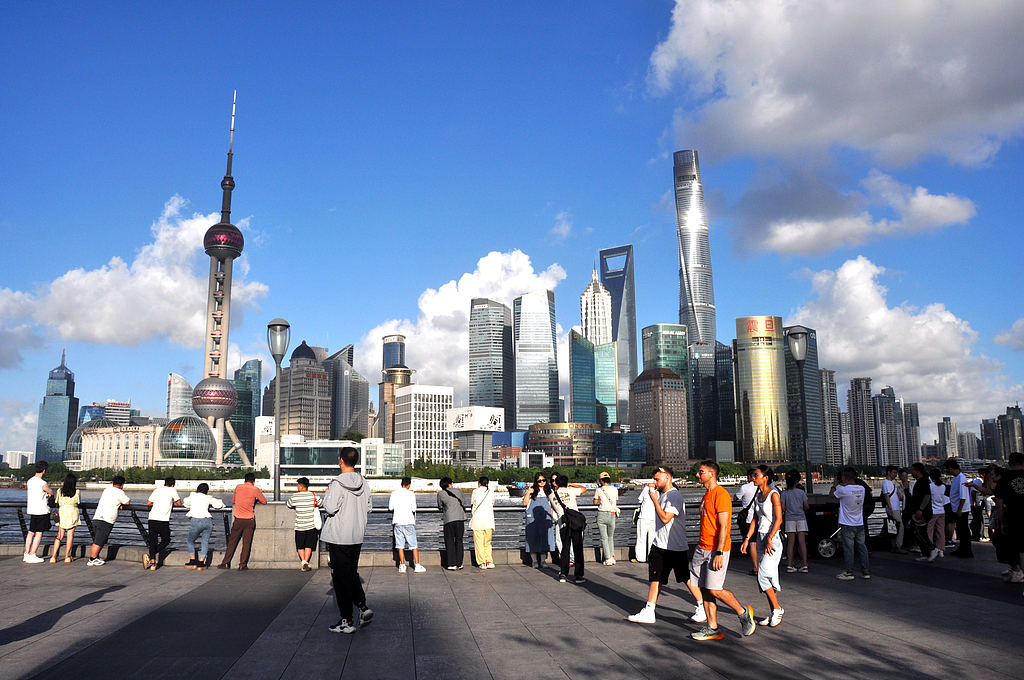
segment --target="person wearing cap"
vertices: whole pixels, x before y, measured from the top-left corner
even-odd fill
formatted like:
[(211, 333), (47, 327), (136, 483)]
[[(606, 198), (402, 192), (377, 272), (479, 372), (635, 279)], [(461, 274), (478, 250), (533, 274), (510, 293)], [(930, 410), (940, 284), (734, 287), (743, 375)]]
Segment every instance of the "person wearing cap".
[(610, 566), (616, 563), (614, 555), (614, 535), (616, 518), (620, 511), (617, 505), (618, 491), (612, 484), (609, 472), (601, 472), (598, 479), (598, 485), (595, 491), (594, 504), (598, 505), (597, 521), (603, 555), (602, 559), (605, 566)]

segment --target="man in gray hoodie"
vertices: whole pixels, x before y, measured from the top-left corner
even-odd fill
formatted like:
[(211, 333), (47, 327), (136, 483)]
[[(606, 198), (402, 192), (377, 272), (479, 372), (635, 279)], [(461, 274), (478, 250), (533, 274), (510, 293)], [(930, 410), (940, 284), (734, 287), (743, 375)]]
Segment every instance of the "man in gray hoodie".
[[(326, 515), (319, 539), (327, 544), (332, 572), (332, 582), (341, 618), (338, 623), (328, 628), (332, 632), (350, 634), (355, 632), (359, 626), (368, 624), (372, 620), (373, 611), (366, 606), (365, 595), (358, 572), (358, 563), (367, 520), (372, 504), (371, 493), (363, 478), (355, 469), (359, 454), (356, 448), (346, 447), (341, 449), (339, 459), (341, 474), (331, 480), (323, 499), (323, 507)], [(353, 619), (353, 606), (359, 607), (359, 619)]]

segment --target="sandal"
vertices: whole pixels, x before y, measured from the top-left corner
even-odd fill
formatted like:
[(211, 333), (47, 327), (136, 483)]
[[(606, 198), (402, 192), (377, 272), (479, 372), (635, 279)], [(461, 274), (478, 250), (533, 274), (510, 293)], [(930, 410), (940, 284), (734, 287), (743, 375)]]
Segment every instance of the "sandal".
[(76, 559), (73, 557), (66, 557), (64, 560), (65, 563), (70, 563), (74, 561)]
[(56, 559), (55, 557), (51, 557), (49, 560), (49, 563), (54, 564), (56, 563)]

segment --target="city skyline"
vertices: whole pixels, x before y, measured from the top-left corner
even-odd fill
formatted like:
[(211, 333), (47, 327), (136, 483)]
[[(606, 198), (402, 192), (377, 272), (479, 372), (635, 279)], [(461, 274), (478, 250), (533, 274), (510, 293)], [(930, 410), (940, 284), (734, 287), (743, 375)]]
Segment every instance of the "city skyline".
[[(482, 296), (506, 304), (527, 291), (550, 288), (563, 302), (557, 310), (561, 395), (567, 394), (567, 334), (578, 316), (572, 300), (591, 278), (594, 252), (626, 242), (634, 245), (637, 327), (677, 322), (678, 269), (670, 169), (675, 150), (699, 150), (711, 237), (719, 339), (729, 343), (734, 318), (766, 312), (817, 329), (823, 369), (835, 370), (841, 404), (851, 377), (868, 376), (919, 405), (923, 441), (931, 442), (944, 415), (969, 432), (1022, 398), (1024, 323), (1005, 290), (1024, 236), (1012, 229), (1021, 201), (1016, 179), (1024, 159), (1017, 69), (997, 66), (994, 46), (1023, 25), (1021, 8), (1011, 4), (962, 26), (973, 7), (954, 1), (944, 22), (921, 22), (913, 8), (781, 10), (769, 18), (741, 2), (732, 21), (665, 3), (588, 9), (537, 6), (416, 11), (381, 22), (381, 14), (365, 8), (328, 8), (298, 43), (276, 29), (301, 19), (282, 9), (254, 8), (239, 14), (240, 35), (223, 39), (215, 17), (179, 16), (162, 7), (129, 14), (115, 6), (80, 12), (67, 8), (4, 7), (0, 25), (11, 104), (0, 113), (6, 164), (0, 170), (0, 228), (7, 242), (0, 291), (0, 449), (31, 450), (46, 376), (65, 346), (82, 403), (127, 398), (146, 415), (164, 415), (168, 372), (199, 383), (206, 289), (201, 236), (218, 219), (209, 179), (223, 161), (228, 98), (239, 89), (236, 153), (241, 171), (235, 220), (246, 237), (246, 253), (236, 262), (228, 372), (256, 357), (271, 365), (265, 345), (265, 322), (278, 315), (290, 320), (296, 337), (334, 350), (353, 342), (358, 372), (376, 383), (382, 335), (406, 333), (416, 382), (455, 386), (455, 404), (466, 403), (469, 300)], [(742, 53), (743, 31), (766, 21), (819, 53), (821, 70), (804, 79), (773, 37)], [(838, 77), (870, 67), (858, 54), (889, 54), (896, 44), (910, 46), (914, 68), (903, 71), (884, 58), (877, 78)], [(152, 32), (148, 59), (136, 60), (114, 36), (143, 27)], [(757, 117), (767, 82), (777, 83), (778, 116)], [(986, 267), (967, 266), (963, 253), (985, 254)], [(942, 66), (964, 55), (959, 80)], [(871, 28), (838, 35), (822, 25)], [(685, 36), (705, 34), (707, 53)], [(410, 180), (407, 167), (431, 167)], [(264, 47), (252, 60), (251, 40)], [(334, 39), (341, 26), (352, 40)]]

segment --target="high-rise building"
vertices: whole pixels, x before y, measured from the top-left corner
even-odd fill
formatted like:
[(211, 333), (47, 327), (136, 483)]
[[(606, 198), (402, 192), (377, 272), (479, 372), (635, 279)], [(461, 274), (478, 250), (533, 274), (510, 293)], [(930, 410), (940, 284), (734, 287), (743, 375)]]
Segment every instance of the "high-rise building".
[(237, 380), (243, 380), (247, 381), (251, 384), (252, 398), (252, 402), (251, 413), (254, 418), (260, 416), (262, 411), (262, 361), (259, 359), (250, 359), (245, 362), (235, 372), (233, 377)]
[(822, 429), (822, 438), (824, 453), (824, 464), (837, 467), (843, 466), (842, 435), (835, 377), (835, 371), (828, 369), (818, 369), (821, 399)]
[[(230, 381), (235, 389), (238, 396), (238, 402), (235, 410), (226, 422), (230, 424), (243, 451), (251, 453), (254, 451), (255, 437), (255, 419), (252, 411), (253, 401), (253, 383), (247, 378), (240, 379), (236, 378)], [(222, 459), (225, 466), (239, 466), (243, 464), (238, 447), (227, 437), (221, 444), (223, 454)]]
[[(211, 226), (204, 236), (204, 250), (210, 258), (205, 341), (203, 363), (203, 379), (193, 389), (193, 408), (198, 416), (210, 426), (215, 443), (214, 449), (215, 455), (214, 466), (223, 464), (223, 450), (221, 446), (226, 429), (243, 463), (248, 466), (249, 460), (230, 424), (225, 425), (236, 407), (238, 398), (233, 386), (226, 378), (229, 342), (233, 260), (241, 255), (245, 240), (239, 229), (230, 223), (231, 196), (236, 184), (232, 175), (233, 141), (235, 106), (233, 102), (226, 172), (220, 184), (222, 191), (221, 221)], [(169, 448), (166, 452), (161, 451), (158, 460), (175, 460), (178, 445), (175, 438), (169, 435), (160, 442), (166, 441)]]
[(382, 352), (383, 357), (382, 366), (382, 371), (398, 366), (406, 366), (406, 351), (405, 336), (400, 334), (394, 334), (383, 337)]
[(688, 347), (689, 343), (686, 326), (679, 324), (660, 323), (644, 327), (641, 332), (643, 361), (644, 371), (655, 368), (666, 368), (672, 371), (681, 379), (685, 380), (689, 373), (688, 368)]
[[(789, 343), (784, 337), (791, 327), (783, 328), (784, 338), (783, 344), (786, 370), (787, 399), (790, 429), (790, 450), (793, 461), (803, 461), (805, 441), (807, 446), (807, 460), (810, 465), (815, 466), (825, 463), (825, 450), (823, 438), (818, 354), (816, 330), (807, 328), (806, 351), (802, 375), (804, 390), (800, 390), (801, 373), (800, 368), (790, 352)], [(807, 429), (805, 434), (804, 423)]]
[(35, 461), (59, 462), (64, 459), (68, 439), (76, 428), (79, 408), (79, 400), (75, 395), (75, 375), (66, 365), (66, 356), (63, 350), (60, 365), (49, 372), (44, 397), (39, 409), (35, 455)]
[(126, 426), (130, 425), (131, 409), (130, 401), (122, 402), (109, 399), (105, 402), (104, 417), (110, 420), (120, 426)]
[(323, 366), (330, 376), (331, 404), (331, 439), (345, 439), (345, 433), (351, 430), (364, 437), (368, 436), (369, 382), (353, 368), (354, 354), (354, 346), (350, 344), (325, 359)]
[(331, 400), (329, 375), (318, 360), (314, 349), (303, 341), (291, 354), (288, 367), (282, 369), (280, 392), (282, 402), (279, 407), (281, 422), (280, 435), (300, 435), (309, 440), (329, 440), (331, 429)]
[(990, 418), (981, 420), (980, 427), (979, 457), (988, 460), (997, 460), (1002, 458), (999, 436), (998, 422), (997, 418)]
[(877, 449), (874, 434), (874, 422), (873, 405), (871, 397), (871, 378), (853, 378), (850, 383), (850, 388), (847, 396), (850, 421), (850, 440), (851, 450), (848, 463), (854, 465), (878, 465)]
[(388, 443), (396, 443), (395, 400), (395, 393), (398, 388), (411, 385), (413, 371), (405, 365), (406, 348), (405, 343), (405, 336), (398, 334), (384, 336), (382, 346), (382, 381), (378, 385), (378, 436)]
[[(668, 367), (651, 367), (644, 370), (631, 385), (630, 431), (637, 433), (643, 433), (646, 437), (647, 464), (664, 464), (684, 468), (691, 457), (689, 446), (687, 403), (687, 380)], [(645, 366), (647, 361), (645, 352)]]
[(904, 438), (908, 464), (921, 461), (921, 456), (920, 421), (918, 404), (913, 402), (903, 402)]
[(896, 465), (902, 467), (907, 465), (903, 441), (903, 430), (902, 413), (892, 388), (888, 386), (878, 394), (872, 395), (872, 426), (878, 465)]
[(851, 464), (853, 455), (852, 432), (852, 420), (848, 411), (842, 411), (840, 416), (842, 451), (842, 465)]
[(1024, 421), (1021, 417), (1021, 411), (1019, 407), (1007, 407), (1005, 414), (997, 416), (997, 421), (1001, 455), (1001, 460), (1007, 460), (1010, 454), (1016, 452), (1024, 452)]
[(514, 421), (515, 385), (515, 363), (513, 351), (512, 317), (510, 308), (500, 302), (484, 298), (474, 298), (471, 302), (469, 326), (469, 405), (504, 409), (504, 422), (510, 426)]
[(679, 261), (679, 322), (687, 327), (691, 342), (703, 342), (712, 346), (716, 339), (716, 314), (708, 226), (697, 150), (681, 150), (674, 153), (674, 181)]
[(168, 373), (167, 394), (165, 416), (169, 421), (184, 416), (196, 416), (192, 406), (192, 395), (193, 387), (185, 377), (175, 373)]
[[(611, 295), (612, 341), (616, 343), (616, 354), (618, 382), (617, 387), (618, 400), (617, 413), (618, 422), (629, 423), (629, 395), (631, 382), (638, 376), (638, 359), (633, 251), (633, 246), (631, 244), (599, 250), (601, 274), (601, 282)], [(598, 345), (604, 344), (593, 340)]]
[(531, 425), (544, 422), (557, 422), (560, 416), (559, 411), (558, 375), (556, 344), (555, 300), (553, 291), (543, 290), (525, 294), (515, 299), (513, 305), (513, 342), (516, 368), (515, 411), (515, 429), (524, 430)]
[[(715, 341), (715, 390), (714, 394), (715, 414), (715, 420), (714, 439), (708, 442), (710, 455), (712, 446), (717, 453), (726, 450), (732, 450), (732, 443), (736, 440), (735, 419), (736, 414), (734, 401), (735, 391), (733, 369), (733, 351), (731, 346)], [(728, 442), (730, 446), (726, 446), (724, 442)]]
[[(78, 420), (78, 426), (87, 422), (104, 418), (105, 412), (105, 403), (94, 402), (90, 404), (81, 406), (79, 411)], [(191, 394), (189, 394), (189, 404), (191, 401)]]
[(452, 464), (453, 434), (448, 428), (447, 413), (453, 407), (454, 389), (446, 386), (408, 385), (395, 389), (395, 443), (402, 444), (411, 462), (423, 461), (436, 464)]
[(777, 463), (790, 461), (790, 422), (787, 400), (784, 340), (781, 318), (776, 316), (752, 316), (736, 318), (736, 338), (733, 342), (736, 418), (736, 449), (740, 459), (746, 463)]
[(943, 417), (942, 421), (937, 423), (938, 439), (938, 450), (940, 458), (944, 459), (955, 458), (959, 457), (957, 429), (956, 423), (951, 421), (950, 417)]
[(958, 434), (958, 444), (960, 455), (964, 461), (974, 461), (979, 459), (979, 449), (980, 439), (972, 432), (963, 432)]
[(606, 287), (599, 281), (597, 270), (594, 269), (592, 279), (580, 297), (582, 335), (594, 345), (612, 343), (612, 297)]
[(618, 381), (617, 368), (616, 343), (611, 342), (596, 346), (573, 328), (570, 332), (569, 345), (570, 390), (569, 401), (571, 422), (595, 423), (606, 429), (619, 422), (617, 414), (618, 397), (617, 388)]
[(638, 474), (647, 463), (646, 450), (646, 435), (638, 432), (630, 432), (611, 431), (594, 433), (594, 456), (596, 465), (603, 465)]

